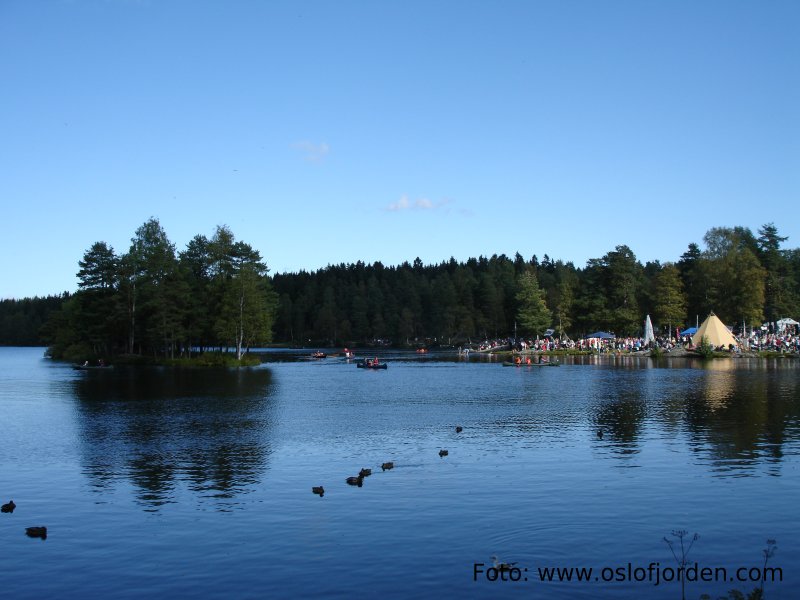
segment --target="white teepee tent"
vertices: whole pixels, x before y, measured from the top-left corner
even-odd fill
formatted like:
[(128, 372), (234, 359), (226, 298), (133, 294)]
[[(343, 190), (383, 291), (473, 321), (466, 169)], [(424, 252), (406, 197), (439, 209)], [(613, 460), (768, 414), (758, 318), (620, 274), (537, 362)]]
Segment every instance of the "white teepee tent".
[(643, 340), (645, 345), (655, 341), (652, 323), (649, 314), (648, 314), (645, 320), (644, 325), (644, 333)]

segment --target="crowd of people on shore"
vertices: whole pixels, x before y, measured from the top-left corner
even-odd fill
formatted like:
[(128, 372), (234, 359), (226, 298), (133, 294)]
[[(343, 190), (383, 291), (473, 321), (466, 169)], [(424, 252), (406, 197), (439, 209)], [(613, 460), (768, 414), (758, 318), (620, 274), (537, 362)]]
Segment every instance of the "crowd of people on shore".
[(587, 351), (603, 353), (618, 352), (639, 352), (657, 347), (669, 352), (679, 343), (674, 338), (660, 337), (648, 342), (639, 337), (625, 337), (604, 339), (600, 338), (585, 338), (574, 340), (567, 338), (556, 338), (549, 337), (536, 340), (520, 340), (513, 346), (515, 350), (522, 352), (550, 352), (562, 350)]
[[(561, 338), (549, 336), (535, 339), (501, 339), (487, 340), (477, 346), (479, 351), (488, 351), (510, 348), (515, 351), (525, 353), (540, 353), (562, 351), (586, 351), (602, 353), (636, 353), (657, 348), (667, 354), (676, 348), (694, 349), (691, 336), (673, 336), (662, 335), (648, 341), (641, 337), (584, 338), (576, 340), (565, 337)], [(800, 326), (791, 326), (779, 331), (769, 328), (755, 328), (745, 336), (734, 336), (738, 345), (718, 349), (734, 353), (753, 352), (800, 353)]]
[(772, 333), (766, 330), (757, 330), (741, 342), (752, 351), (783, 352), (791, 352), (800, 353), (800, 333), (797, 326), (777, 333)]

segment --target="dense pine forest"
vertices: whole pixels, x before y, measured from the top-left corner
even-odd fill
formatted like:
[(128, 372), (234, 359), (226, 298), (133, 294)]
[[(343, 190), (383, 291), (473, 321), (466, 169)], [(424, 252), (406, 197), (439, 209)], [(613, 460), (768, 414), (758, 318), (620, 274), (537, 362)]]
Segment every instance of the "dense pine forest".
[(675, 328), (695, 324), (713, 310), (728, 325), (752, 327), (787, 316), (800, 316), (800, 249), (783, 249), (784, 238), (773, 223), (766, 224), (755, 234), (743, 227), (709, 229), (701, 246), (691, 242), (677, 263), (639, 262), (630, 248), (622, 244), (581, 267), (547, 256), (498, 255), (424, 265), (419, 259), (394, 266), (361, 263), (332, 265), (317, 271), (270, 275), (261, 254), (221, 225), (211, 238), (198, 234), (179, 252), (154, 217), (137, 229), (128, 251), (120, 255), (104, 242), (95, 242), (78, 262), (79, 290), (66, 295), (0, 302), (0, 343), (7, 345), (48, 345), (53, 356), (71, 358), (141, 355), (168, 358), (189, 355), (189, 349), (204, 351), (224, 348), (239, 357), (250, 348), (276, 342), (300, 346), (319, 345), (453, 345), (518, 335), (534, 338), (549, 329), (574, 338), (596, 330), (608, 330), (620, 336), (640, 335), (644, 316), (648, 313), (661, 334), (670, 335)]

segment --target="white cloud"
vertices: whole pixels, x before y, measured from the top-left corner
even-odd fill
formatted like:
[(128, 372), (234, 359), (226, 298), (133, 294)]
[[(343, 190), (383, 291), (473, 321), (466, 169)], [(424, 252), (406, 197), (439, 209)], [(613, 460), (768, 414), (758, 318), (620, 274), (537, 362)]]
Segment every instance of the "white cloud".
[(316, 143), (308, 141), (300, 141), (292, 144), (292, 148), (297, 151), (302, 153), (305, 161), (316, 163), (321, 162), (327, 156), (330, 151), (330, 146), (326, 143)]
[(433, 211), (442, 209), (452, 201), (448, 199), (437, 201), (433, 201), (427, 198), (419, 198), (412, 201), (407, 195), (403, 195), (398, 201), (390, 203), (385, 210), (392, 212), (396, 212), (409, 210), (422, 211)]
[(390, 203), (386, 210), (391, 211), (396, 211), (407, 210), (410, 206), (410, 204), (407, 196), (403, 195), (397, 202)]

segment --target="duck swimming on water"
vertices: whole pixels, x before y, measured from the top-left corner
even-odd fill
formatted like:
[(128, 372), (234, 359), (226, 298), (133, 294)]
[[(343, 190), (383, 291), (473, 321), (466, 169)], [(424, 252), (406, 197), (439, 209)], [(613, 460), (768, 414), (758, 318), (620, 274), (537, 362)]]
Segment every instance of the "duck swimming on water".
[(4, 504), (0, 507), (0, 512), (5, 513), (13, 513), (13, 512), (16, 507), (15, 503), (11, 499), (8, 503)]
[(364, 477), (360, 475), (357, 477), (349, 477), (346, 479), (346, 483), (350, 485), (359, 486), (357, 487), (362, 487)]
[(36, 526), (32, 527), (26, 527), (26, 536), (34, 538), (39, 538), (43, 540), (47, 538), (47, 528), (44, 526)]
[(510, 563), (500, 562), (497, 556), (492, 556), (493, 564), (494, 568), (501, 572), (505, 571), (509, 571), (514, 568), (517, 563), (516, 562)]

